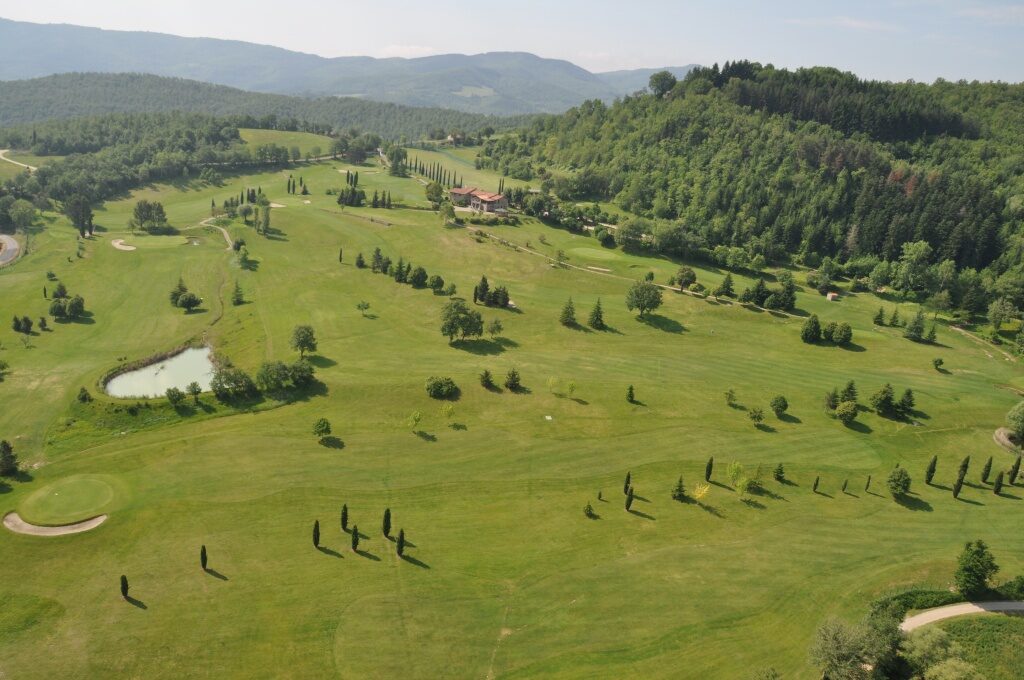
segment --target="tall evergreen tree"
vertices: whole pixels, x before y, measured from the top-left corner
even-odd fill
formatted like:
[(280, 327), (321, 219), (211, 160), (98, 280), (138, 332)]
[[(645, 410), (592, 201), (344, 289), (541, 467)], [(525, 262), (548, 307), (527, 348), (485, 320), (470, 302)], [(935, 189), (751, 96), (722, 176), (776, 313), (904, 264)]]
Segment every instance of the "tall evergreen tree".
[(627, 494), (631, 485), (631, 473), (627, 472), (624, 480), (623, 489), (623, 494)]
[(926, 469), (925, 482), (927, 485), (931, 485), (936, 471), (937, 465), (937, 456), (933, 455)]
[(200, 554), (200, 562), (202, 570), (207, 571), (208, 558), (206, 546), (202, 544)]
[(1008, 480), (1010, 485), (1016, 484), (1017, 479), (1020, 472), (1022, 461), (1022, 456), (1019, 454), (1016, 458), (1009, 471), (1009, 478)]
[(17, 456), (10, 442), (6, 440), (0, 440), (0, 476), (14, 476), (18, 471), (18, 463)]
[(123, 599), (127, 600), (129, 597), (129, 583), (126, 575), (121, 575), (120, 580), (120, 592)]
[(351, 548), (353, 552), (358, 552), (360, 537), (357, 525), (353, 525), (351, 533)]
[(396, 545), (396, 552), (400, 559), (403, 555), (406, 543), (404, 529), (400, 529), (397, 540)]
[(567, 327), (571, 327), (577, 324), (574, 305), (572, 298), (570, 297), (566, 302), (562, 309), (559, 320), (562, 325)]
[(705, 468), (705, 472), (704, 477), (706, 482), (710, 482), (713, 471), (714, 462), (714, 458), (713, 456), (708, 459)]
[(627, 492), (625, 503), (625, 508), (628, 512), (630, 510), (634, 500), (634, 494), (633, 489), (634, 488), (630, 487)]
[(320, 543), (320, 530), (319, 521), (316, 519), (313, 527), (312, 538), (313, 545), (318, 548)]
[(386, 508), (384, 512), (382, 524), (382, 534), (386, 537), (390, 537), (391, 525), (391, 513), (390, 508)]
[(1004, 482), (1004, 471), (999, 471), (996, 476), (993, 486), (993, 491), (996, 496), (1001, 494)]
[(599, 297), (590, 313), (588, 321), (588, 325), (595, 330), (603, 330), (605, 326), (600, 298)]
[(986, 461), (983, 467), (981, 475), (981, 481), (986, 484), (988, 483), (993, 461), (992, 457), (989, 457)]

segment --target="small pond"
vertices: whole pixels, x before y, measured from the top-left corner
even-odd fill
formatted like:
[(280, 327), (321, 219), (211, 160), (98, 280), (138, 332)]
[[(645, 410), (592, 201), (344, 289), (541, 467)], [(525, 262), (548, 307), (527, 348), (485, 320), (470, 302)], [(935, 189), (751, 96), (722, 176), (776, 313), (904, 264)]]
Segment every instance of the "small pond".
[(112, 396), (122, 398), (138, 398), (163, 396), (168, 388), (176, 387), (184, 391), (190, 383), (197, 382), (205, 392), (209, 390), (214, 368), (211, 358), (211, 350), (207, 347), (187, 349), (176, 355), (164, 360), (117, 376), (106, 383), (105, 391)]

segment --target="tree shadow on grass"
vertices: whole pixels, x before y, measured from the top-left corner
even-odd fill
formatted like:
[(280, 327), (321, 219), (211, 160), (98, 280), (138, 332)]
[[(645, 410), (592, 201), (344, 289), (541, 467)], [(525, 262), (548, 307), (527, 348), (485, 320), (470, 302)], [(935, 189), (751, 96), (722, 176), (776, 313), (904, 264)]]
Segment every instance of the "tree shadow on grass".
[(858, 353), (865, 352), (866, 348), (856, 343), (852, 342), (848, 342), (837, 346), (843, 350), (850, 352)]
[(789, 479), (782, 479), (779, 483), (786, 486), (798, 487), (801, 486), (797, 483)]
[(343, 556), (338, 552), (325, 546), (318, 546), (317, 550), (324, 554), (337, 558), (343, 558)]
[(632, 508), (626, 511), (633, 515), (653, 521), (657, 519), (653, 516), (644, 512)]
[(408, 555), (402, 555), (401, 558), (403, 561), (418, 567), (425, 569), (430, 569), (431, 567), (426, 563), (412, 556)]
[(895, 502), (901, 506), (910, 510), (919, 511), (924, 511), (929, 512), (933, 510), (932, 506), (926, 501), (911, 492), (905, 495), (902, 494), (894, 497)]
[(710, 505), (705, 504), (699, 501), (695, 502), (699, 508), (709, 514), (718, 518), (724, 518), (724, 514), (715, 507)]
[(206, 568), (204, 571), (209, 575), (220, 580), (225, 581), (229, 580), (227, 576), (221, 573), (214, 569), (210, 568)]
[(755, 424), (755, 428), (760, 431), (768, 433), (773, 433), (777, 432), (777, 429), (770, 425), (764, 422)]
[(679, 322), (659, 314), (650, 313), (641, 318), (641, 322), (653, 328), (672, 334), (681, 334), (685, 329), (683, 325)]
[(1005, 498), (1011, 500), (1021, 500), (1021, 497), (1009, 493), (1005, 490), (1005, 486), (1003, 491), (996, 495), (1001, 498)]
[(504, 344), (495, 340), (481, 339), (467, 339), (457, 340), (450, 344), (453, 347), (476, 355), (487, 356), (491, 356), (500, 354), (504, 352), (506, 348)]
[(788, 502), (785, 497), (772, 491), (763, 485), (752, 489), (750, 493), (757, 496), (763, 496), (775, 500), (779, 500)]
[(843, 491), (842, 493), (847, 496), (849, 496), (855, 498), (860, 498), (857, 495), (849, 491)]
[(141, 600), (130, 595), (129, 595), (124, 598), (126, 602), (137, 608), (144, 610), (148, 609), (147, 605)]
[(865, 434), (869, 434), (874, 431), (872, 428), (864, 423), (858, 421), (854, 421), (844, 427), (848, 429), (860, 433)]
[(335, 360), (319, 355), (313, 355), (306, 358), (309, 363), (318, 368), (328, 368), (338, 365)]
[(777, 417), (780, 421), (793, 424), (798, 424), (803, 423), (801, 419), (788, 413), (784, 413)]
[(763, 510), (767, 507), (755, 499), (751, 498), (744, 498), (740, 501), (746, 506), (755, 509)]
[(429, 442), (437, 442), (437, 436), (422, 430), (418, 430), (414, 432), (415, 435), (424, 441)]
[(728, 490), (732, 490), (733, 488), (716, 480), (708, 480), (710, 484), (717, 487)]
[(377, 561), (377, 562), (381, 561), (381, 558), (365, 550), (356, 550), (355, 553), (361, 557), (368, 559), (372, 561)]
[(833, 496), (823, 491), (819, 490), (816, 490), (812, 492), (816, 495), (817, 495), (832, 499), (834, 497)]
[(937, 489), (945, 491), (952, 491), (951, 487), (941, 484), (940, 484), (933, 483), (929, 485)]
[(320, 445), (326, 448), (337, 449), (343, 449), (345, 446), (343, 440), (336, 436), (331, 435), (323, 437), (319, 440)]
[(984, 506), (985, 504), (979, 501), (969, 499), (962, 497), (955, 500), (971, 505)]
[(634, 493), (634, 500), (640, 501), (642, 502), (649, 503), (652, 502), (648, 499), (639, 495)]

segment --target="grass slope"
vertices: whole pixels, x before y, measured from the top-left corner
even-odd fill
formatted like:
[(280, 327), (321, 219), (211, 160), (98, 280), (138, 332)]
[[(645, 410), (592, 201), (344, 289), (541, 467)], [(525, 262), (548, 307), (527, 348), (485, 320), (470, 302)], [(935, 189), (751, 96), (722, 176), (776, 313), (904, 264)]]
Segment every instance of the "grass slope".
[[(591, 272), (552, 268), (547, 259), (438, 224), (416, 181), (360, 169), (363, 189), (392, 190), (408, 209), (339, 208), (324, 189), (342, 185), (341, 164), (324, 163), (226, 180), (224, 186), (154, 186), (108, 206), (96, 219), (102, 228), (77, 259), (74, 232), (64, 219), (49, 215), (28, 256), (0, 275), (0, 317), (44, 314), (47, 269), (86, 298), (92, 318), (36, 336), (27, 350), (6, 325), (0, 336), (11, 371), (1, 385), (0, 432), (32, 467), (28, 479), (0, 488), (0, 509), (42, 513), (32, 494), (69, 479), (98, 475), (113, 489), (109, 520), (96, 531), (48, 541), (0, 531), (0, 672), (11, 677), (439, 677), (743, 677), (752, 668), (773, 665), (786, 677), (814, 678), (805, 653), (816, 624), (827, 615), (860, 617), (868, 600), (891, 587), (920, 582), (946, 586), (964, 540), (984, 537), (1007, 575), (1024, 569), (1021, 489), (995, 497), (972, 468), (961, 502), (921, 481), (929, 456), (939, 456), (938, 484), (950, 486), (960, 457), (995, 457), (997, 470), (1011, 461), (990, 439), (1024, 382), (1020, 366), (951, 331), (940, 332), (941, 348), (917, 345), (869, 322), (880, 301), (864, 294), (833, 303), (805, 290), (799, 297), (800, 310), (854, 325), (856, 349), (810, 347), (799, 342), (800, 321), (668, 293), (663, 307), (642, 322), (623, 308), (627, 281)], [(313, 361), (326, 392), (287, 406), (222, 417), (228, 410), (174, 412), (158, 399), (134, 417), (95, 390), (96, 381), (122, 357), (138, 359), (202, 336), (247, 370), (268, 359), (292, 360), (289, 333), (300, 322), (314, 325), (321, 344)], [(437, 331), (442, 299), (351, 266), (357, 251), (369, 256), (375, 246), (453, 281), (465, 297), (482, 274), (509, 289), (521, 312), (482, 310), (505, 325), (504, 338), (449, 346)], [(125, 227), (137, 198), (162, 200), (174, 225), (188, 228), (245, 186), (261, 186), (276, 203), (271, 239), (234, 223), (258, 266), (240, 271), (218, 233), (198, 230), (199, 247), (182, 238), (131, 235)], [(634, 280), (650, 269), (663, 282), (678, 265), (600, 248), (593, 240), (530, 222), (491, 230), (503, 238)], [(823, 392), (853, 378), (865, 397), (887, 380), (918, 395), (918, 425), (862, 414), (858, 428), (846, 428), (820, 411)], [(791, 480), (744, 504), (728, 486), (724, 467), (734, 459), (752, 468), (784, 462)], [(594, 332), (560, 327), (558, 311), (570, 295), (582, 320), (599, 297), (612, 331)], [(429, 375), (451, 375), (463, 390), (450, 422), (422, 389)], [(717, 479), (703, 507), (669, 499), (677, 476), (691, 489), (713, 454)], [(781, 392), (791, 401), (791, 417), (756, 431), (744, 413)], [(915, 494), (903, 506), (884, 496), (883, 479), (897, 462), (912, 471)], [(166, 294), (180, 275), (205, 300), (202, 311), (188, 316), (170, 307)], [(501, 377), (515, 366), (529, 393), (485, 392), (476, 381), (483, 368)], [(379, 529), (385, 507), (415, 546), (401, 563)], [(355, 555), (337, 523), (342, 502), (366, 538)], [(310, 428), (318, 417), (329, 417), (344, 448), (318, 446)], [(641, 499), (626, 514), (620, 488), (628, 470)], [(312, 196), (286, 195), (288, 173), (304, 175)], [(128, 575), (138, 607), (119, 599), (119, 575)], [(123, 252), (110, 247), (112, 238), (159, 246)], [(579, 385), (571, 399), (551, 392), (548, 380)], [(226, 302), (236, 279), (249, 302), (237, 308)], [(198, 569), (199, 545), (207, 545), (215, 576)], [(309, 544), (313, 520), (321, 520), (323, 553)], [(725, 273), (698, 267), (699, 280), (713, 286)], [(728, 408), (722, 394), (734, 387), (743, 408)], [(73, 401), (81, 385), (95, 393), (91, 405)], [(589, 500), (602, 518), (587, 521), (581, 509)], [(423, 414), (417, 435), (406, 422), (413, 410)], [(936, 354), (945, 357), (947, 374), (931, 368)], [(354, 306), (363, 299), (372, 305), (365, 319)], [(875, 477), (872, 494), (862, 491), (867, 474)], [(631, 383), (641, 404), (625, 401)], [(60, 504), (45, 512), (75, 514)]]
[(963, 650), (963, 658), (973, 665), (989, 680), (1013, 680), (1020, 677), (1021, 670), (1024, 666), (1024, 617), (1017, 615), (985, 615), (959, 618), (939, 624), (959, 643)]
[(320, 148), (320, 154), (330, 154), (332, 139), (326, 136), (303, 132), (295, 132), (242, 128), (239, 132), (242, 140), (251, 146), (271, 143), (289, 148), (298, 147), (304, 158), (315, 147)]

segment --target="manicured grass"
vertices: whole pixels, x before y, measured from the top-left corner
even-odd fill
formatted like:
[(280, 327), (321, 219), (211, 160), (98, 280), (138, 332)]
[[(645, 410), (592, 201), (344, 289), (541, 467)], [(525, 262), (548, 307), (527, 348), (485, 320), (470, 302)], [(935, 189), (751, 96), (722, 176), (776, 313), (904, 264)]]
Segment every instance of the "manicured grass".
[(1021, 676), (1021, 670), (1024, 666), (1024, 617), (1017, 615), (983, 615), (959, 618), (938, 624), (955, 638), (963, 650), (963, 658), (970, 663), (989, 680), (1015, 680)]
[[(472, 186), (489, 191), (497, 191), (501, 177), (493, 171), (475, 169), (474, 160), (479, 147), (464, 147), (456, 149), (441, 147), (437, 150), (408, 149), (408, 153), (410, 164), (418, 160), (425, 164), (439, 163), (446, 169), (454, 173), (462, 180), (463, 186), (468, 187)], [(525, 186), (530, 183), (510, 178), (505, 178), (505, 186), (509, 188), (516, 186)], [(534, 181), (533, 186), (539, 186), (540, 181)]]
[(30, 522), (45, 525), (55, 525), (71, 523), (92, 517), (102, 513), (115, 500), (115, 490), (108, 479), (92, 475), (76, 475), (62, 478), (55, 482), (39, 489), (27, 497), (19, 508), (23, 518)]
[(331, 138), (321, 135), (303, 132), (296, 132), (240, 128), (240, 136), (244, 142), (253, 147), (258, 145), (271, 143), (289, 148), (297, 146), (304, 157), (307, 153), (311, 153), (314, 147), (319, 147), (321, 154), (329, 154), (331, 147)]
[[(108, 522), (92, 532), (49, 541), (0, 531), (0, 670), (12, 677), (488, 677), (744, 677), (753, 667), (774, 666), (787, 678), (815, 678), (805, 653), (816, 626), (827, 615), (862, 618), (868, 601), (893, 587), (920, 583), (946, 588), (964, 540), (985, 538), (1007, 577), (1024, 570), (1021, 489), (997, 497), (978, 480), (980, 461), (992, 454), (1000, 470), (1012, 461), (990, 438), (1018, 397), (1004, 386), (1024, 384), (1024, 370), (995, 351), (942, 327), (939, 348), (911, 343), (896, 329), (871, 326), (880, 299), (862, 293), (832, 304), (812, 291), (799, 292), (798, 311), (854, 325), (854, 349), (804, 345), (799, 339), (801, 320), (666, 292), (664, 306), (642, 321), (623, 307), (628, 282), (652, 271), (664, 283), (680, 263), (603, 249), (593, 240), (526, 220), (518, 227), (483, 228), (513, 243), (612, 270), (609, 275), (552, 267), (546, 259), (437, 222), (417, 181), (360, 171), (364, 189), (388, 189), (415, 208), (339, 208), (326, 188), (344, 185), (334, 161), (203, 183), (149, 187), (96, 213), (101, 229), (76, 258), (75, 230), (51, 214), (27, 257), (0, 274), (0, 317), (44, 314), (47, 269), (85, 298), (92, 317), (33, 337), (27, 350), (5, 323), (0, 336), (11, 371), (0, 385), (0, 436), (13, 441), (32, 478), (2, 487), (0, 511), (33, 511), (32, 494), (82, 474), (103, 478), (115, 491)], [(158, 399), (131, 416), (126, 402), (102, 396), (95, 383), (111, 367), (203, 337), (240, 367), (253, 371), (266, 359), (291, 361), (290, 330), (302, 322), (315, 326), (320, 347), (312, 359), (325, 388), (291, 405), (231, 415), (205, 394), (202, 407), (178, 413)], [(481, 275), (508, 287), (521, 312), (480, 308), (485, 320), (501, 319), (504, 338), (449, 345), (437, 330), (443, 298), (352, 266), (357, 251), (368, 257), (375, 247), (446, 277), (466, 298)], [(269, 239), (236, 221), (228, 231), (245, 240), (256, 267), (239, 270), (218, 232), (196, 229), (201, 246), (162, 246), (184, 238), (131, 235), (126, 226), (136, 199), (161, 200), (179, 230), (195, 226), (225, 199), (257, 185), (276, 203)], [(910, 423), (862, 413), (855, 428), (844, 427), (821, 411), (824, 392), (855, 378), (864, 401), (885, 382), (915, 389), (919, 412)], [(766, 483), (767, 493), (742, 501), (730, 487), (724, 469), (734, 460), (753, 470), (783, 462), (792, 484)], [(610, 331), (571, 330), (558, 324), (559, 310), (572, 295), (581, 321), (600, 297)], [(702, 506), (670, 500), (679, 475), (692, 490), (710, 455), (716, 458), (715, 482)], [(936, 483), (950, 487), (960, 458), (975, 459), (959, 503), (947, 488), (923, 486), (923, 469), (932, 454), (940, 457)], [(449, 419), (424, 391), (430, 375), (452, 376), (463, 391)], [(781, 393), (790, 400), (790, 416), (757, 431), (745, 413)], [(884, 493), (884, 478), (898, 462), (915, 478), (911, 500), (898, 505)], [(518, 368), (529, 392), (485, 391), (476, 377), (486, 367), (501, 381), (509, 368)], [(189, 316), (170, 306), (166, 295), (179, 277), (207, 301)], [(401, 562), (379, 529), (385, 507), (415, 546)], [(355, 555), (337, 524), (342, 502), (366, 538)], [(317, 418), (328, 417), (343, 448), (321, 447), (310, 430)], [(626, 514), (620, 489), (628, 470), (640, 498)], [(288, 173), (304, 176), (310, 197), (285, 194)], [(145, 610), (122, 601), (116, 588), (123, 573)], [(726, 272), (695, 264), (699, 280), (712, 288)], [(202, 543), (221, 579), (198, 569)], [(314, 550), (309, 532), (319, 518), (325, 552)], [(228, 302), (235, 280), (245, 290), (246, 305)], [(131, 253), (110, 247), (114, 237), (140, 246)], [(742, 408), (728, 408), (722, 393), (733, 387)], [(81, 385), (93, 392), (93, 403), (74, 401)], [(414, 410), (422, 414), (417, 436), (406, 422)], [(944, 357), (946, 373), (931, 368), (934, 356)], [(601, 519), (583, 517), (589, 501)], [(640, 404), (625, 402), (630, 383)], [(735, 275), (738, 292), (752, 279)]]

